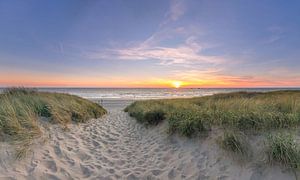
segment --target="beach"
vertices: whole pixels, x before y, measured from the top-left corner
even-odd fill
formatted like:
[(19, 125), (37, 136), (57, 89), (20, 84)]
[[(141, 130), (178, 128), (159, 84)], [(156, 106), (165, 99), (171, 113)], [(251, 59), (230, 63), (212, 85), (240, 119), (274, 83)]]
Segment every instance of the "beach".
[(103, 100), (102, 105), (108, 110), (108, 114), (99, 119), (94, 119), (82, 124), (71, 124), (67, 131), (56, 125), (48, 125), (45, 121), (43, 124), (43, 136), (39, 138), (26, 158), (20, 161), (14, 160), (11, 155), (10, 146), (1, 142), (0, 171), (0, 179), (114, 179), (229, 179), (249, 179), (253, 180), (266, 179), (295, 179), (294, 173), (281, 167), (258, 164), (251, 162), (241, 162), (236, 160), (221, 150), (215, 142), (214, 138), (218, 134), (213, 134), (206, 138), (188, 138), (176, 135), (171, 135), (167, 133), (166, 123), (156, 127), (148, 127), (138, 123), (126, 113), (122, 110), (133, 101), (126, 100)]
[(300, 19), (300, 1), (245, 1), (175, 0), (154, 1), (124, 0), (79, 0), (75, 1), (57, 0), (40, 1), (0, 0), (0, 180), (274, 180), (300, 180)]

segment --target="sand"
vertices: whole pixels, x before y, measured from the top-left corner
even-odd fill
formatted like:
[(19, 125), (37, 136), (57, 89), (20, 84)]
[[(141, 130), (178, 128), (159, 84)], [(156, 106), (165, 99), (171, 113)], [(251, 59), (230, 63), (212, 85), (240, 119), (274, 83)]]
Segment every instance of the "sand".
[[(64, 131), (59, 126), (53, 125), (48, 125), (44, 121), (44, 135), (33, 148), (26, 158), (21, 161), (14, 161), (11, 155), (11, 147), (7, 144), (1, 142), (0, 173), (0, 179), (87, 179), (197, 179), (238, 179), (249, 179), (253, 180), (264, 179), (295, 179), (294, 173), (281, 167), (265, 165), (254, 161), (239, 161), (219, 148), (215, 141), (216, 134), (211, 134), (209, 137), (188, 139), (175, 135), (168, 135), (166, 123), (156, 127), (146, 127), (138, 123), (121, 110), (131, 101), (125, 101), (114, 100), (110, 101), (104, 101), (104, 107), (110, 111), (104, 118), (92, 120), (85, 124), (76, 125), (72, 124), (69, 131)], [(41, 144), (44, 139), (45, 143)]]

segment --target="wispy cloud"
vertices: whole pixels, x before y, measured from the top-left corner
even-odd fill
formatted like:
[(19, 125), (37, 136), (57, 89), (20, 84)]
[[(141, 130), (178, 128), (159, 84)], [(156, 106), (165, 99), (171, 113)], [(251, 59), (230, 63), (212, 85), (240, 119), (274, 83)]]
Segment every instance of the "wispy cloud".
[(149, 46), (149, 44), (144, 42), (137, 46), (133, 47), (117, 49), (110, 49), (102, 51), (89, 54), (89, 57), (94, 59), (107, 58), (113, 58), (123, 60), (157, 60), (161, 64), (168, 64), (166, 65), (175, 64), (190, 64), (205, 63), (218, 64), (224, 62), (225, 60), (224, 58), (216, 56), (206, 56), (201, 54), (202, 46), (190, 37), (185, 42), (185, 43), (180, 45), (176, 47), (165, 47), (157, 45), (158, 46)]
[(272, 26), (268, 28), (267, 31), (269, 34), (269, 36), (265, 39), (263, 40), (263, 44), (271, 44), (276, 42), (280, 40), (284, 37), (284, 29), (282, 27), (276, 26)]
[(131, 44), (126, 47), (120, 47), (101, 50), (96, 51), (87, 53), (87, 57), (93, 59), (108, 59), (131, 60), (157, 60), (159, 64), (165, 65), (178, 64), (194, 64), (203, 63), (214, 64), (218, 64), (225, 61), (224, 57), (216, 56), (209, 56), (202, 53), (202, 50), (206, 48), (205, 43), (200, 42), (198, 38), (203, 32), (198, 28), (194, 26), (187, 26), (185, 27), (181, 26), (173, 27), (168, 24), (179, 19), (184, 13), (186, 8), (182, 0), (173, 0), (167, 13), (166, 14), (162, 24), (161, 23), (157, 31), (153, 33), (150, 37), (139, 43)]
[(157, 60), (159, 64), (165, 65), (178, 64), (197, 64), (201, 63), (210, 64), (218, 64), (223, 62), (226, 60), (222, 57), (218, 56), (210, 56), (203, 54), (202, 50), (205, 48), (205, 45), (198, 40), (198, 36), (202, 33), (200, 29), (193, 26), (184, 27), (180, 26), (174, 27), (169, 25), (170, 22), (176, 21), (185, 14), (186, 8), (184, 1), (180, 0), (172, 0), (169, 9), (166, 13), (165, 17), (163, 21), (160, 25), (157, 31), (153, 33), (150, 37), (139, 43), (125, 47), (118, 47), (90, 52), (87, 53), (87, 57), (93, 59), (107, 59), (130, 60)]
[(271, 44), (281, 39), (283, 37), (280, 35), (273, 35), (271, 36), (264, 41), (265, 44)]
[(184, 0), (172, 0), (171, 3), (169, 11), (166, 14), (166, 19), (169, 20), (175, 21), (182, 16), (183, 16), (186, 10), (186, 7), (183, 1)]

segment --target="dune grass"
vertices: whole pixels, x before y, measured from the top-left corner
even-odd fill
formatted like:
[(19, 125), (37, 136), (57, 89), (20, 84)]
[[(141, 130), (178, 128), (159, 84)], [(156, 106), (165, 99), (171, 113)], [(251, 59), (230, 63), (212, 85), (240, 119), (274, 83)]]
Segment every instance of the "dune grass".
[[(125, 111), (129, 113), (129, 115), (136, 118), (139, 122), (149, 125), (156, 125), (166, 119), (166, 114), (167, 110), (163, 110), (166, 108), (168, 108), (166, 103), (165, 105), (164, 102), (160, 101), (156, 101), (148, 100), (150, 101), (145, 101), (141, 104), (140, 102), (135, 102), (125, 108)], [(165, 108), (164, 109), (160, 109), (163, 108)]]
[[(241, 134), (261, 133), (297, 129), (300, 123), (300, 91), (276, 91), (272, 92), (238, 92), (186, 99), (172, 99), (136, 101), (124, 110), (131, 116), (136, 118), (140, 122), (148, 124), (150, 120), (145, 115), (150, 112), (154, 113), (159, 111), (160, 114), (164, 114), (164, 118), (159, 121), (167, 120), (169, 127), (171, 133), (178, 133), (190, 137), (205, 132), (209, 131), (214, 127), (227, 131), (219, 141), (222, 148), (228, 151), (244, 155), (248, 155), (249, 144)], [(274, 137), (266, 139), (269, 145), (268, 156), (273, 160), (292, 167), (298, 167), (300, 152), (293, 142), (291, 138), (278, 136)]]
[(295, 168), (299, 169), (300, 165), (300, 148), (295, 139), (291, 134), (278, 133), (278, 134), (269, 135), (269, 136), (266, 143), (267, 143), (267, 147), (266, 152), (268, 156), (268, 159), (270, 163), (280, 163), (286, 166), (291, 168)]
[(41, 135), (41, 131), (39, 123), (39, 117), (47, 117), (51, 123), (62, 125), (64, 127), (71, 122), (85, 122), (92, 118), (98, 118), (105, 114), (107, 111), (97, 104), (73, 95), (55, 93), (39, 92), (33, 89), (17, 88), (11, 88), (5, 90), (0, 96), (0, 134), (3, 140), (8, 140), (18, 145), (17, 150), (17, 157), (23, 156), (26, 152), (27, 146), (29, 146), (33, 139)]
[[(132, 104), (125, 109), (131, 116), (136, 118), (141, 122), (146, 123), (150, 120), (144, 117), (147, 113), (156, 109), (163, 113), (170, 124), (172, 131), (177, 131), (183, 134), (189, 135), (207, 129), (212, 126), (219, 126), (229, 128), (235, 128), (242, 131), (253, 131), (268, 130), (284, 128), (291, 128), (299, 125), (300, 119), (300, 91), (275, 91), (277, 92), (257, 93), (243, 92), (223, 94), (187, 99), (150, 100), (142, 101), (138, 101)], [(196, 126), (201, 127), (184, 134), (184, 131), (188, 131)]]
[(240, 155), (240, 157), (249, 157), (251, 154), (250, 146), (247, 140), (247, 138), (243, 133), (230, 130), (231, 131), (225, 131), (222, 137), (221, 136), (218, 140), (219, 145), (225, 150), (234, 154), (235, 155)]

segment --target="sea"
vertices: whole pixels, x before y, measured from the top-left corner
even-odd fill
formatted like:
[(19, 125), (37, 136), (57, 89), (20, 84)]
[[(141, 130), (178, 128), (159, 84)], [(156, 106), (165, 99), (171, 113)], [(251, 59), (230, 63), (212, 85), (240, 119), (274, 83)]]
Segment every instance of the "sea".
[[(219, 93), (224, 93), (244, 91), (251, 92), (263, 92), (283, 90), (300, 90), (300, 88), (176, 88), (117, 88), (34, 88), (40, 91), (45, 92), (49, 92), (66, 93), (79, 96), (83, 98), (90, 99), (97, 99), (97, 100), (101, 99), (105, 100), (106, 99), (118, 99), (131, 100), (154, 99), (177, 98), (184, 98), (197, 97), (211, 95)], [(5, 88), (0, 88), (0, 94), (4, 89)]]

